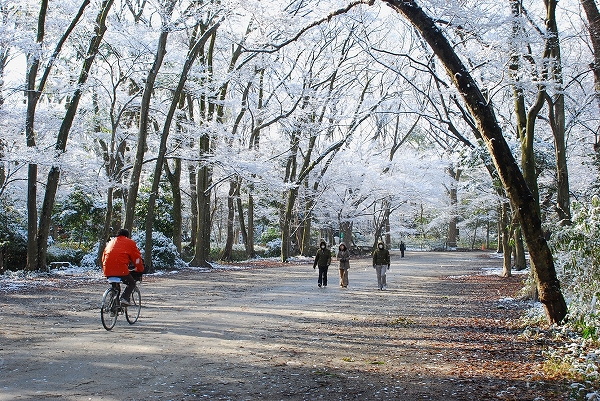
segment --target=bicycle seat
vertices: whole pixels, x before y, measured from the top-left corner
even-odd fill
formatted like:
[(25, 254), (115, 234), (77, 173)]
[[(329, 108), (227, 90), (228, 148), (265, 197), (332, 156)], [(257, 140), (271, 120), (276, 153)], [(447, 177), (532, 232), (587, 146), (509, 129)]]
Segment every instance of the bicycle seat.
[(122, 282), (120, 277), (116, 277), (112, 276), (111, 277), (107, 277), (108, 282), (111, 283), (120, 283)]

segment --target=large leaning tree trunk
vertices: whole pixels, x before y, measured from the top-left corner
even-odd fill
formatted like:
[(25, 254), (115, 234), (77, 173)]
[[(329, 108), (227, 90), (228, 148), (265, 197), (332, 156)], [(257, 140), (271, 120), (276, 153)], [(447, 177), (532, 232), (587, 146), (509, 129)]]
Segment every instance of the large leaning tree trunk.
[[(39, 69), (41, 65), (41, 49), (45, 40), (45, 27), (49, 0), (42, 0), (40, 6), (40, 10), (38, 18), (38, 28), (36, 39), (36, 47), (27, 56), (27, 71), (26, 75), (27, 97), (27, 108), (25, 126), (26, 145), (34, 149), (36, 145), (34, 125), (37, 105), (48, 80), (51, 70), (61, 51), (64, 44), (80, 20), (90, 1), (84, 0), (77, 13), (71, 23), (57, 43), (56, 47), (48, 61), (36, 89), (36, 82)], [(27, 214), (28, 218), (27, 231), (27, 270), (36, 270), (38, 266), (37, 226), (38, 222), (37, 205), (37, 191), (38, 169), (37, 164), (29, 163), (28, 170)]]
[[(85, 59), (84, 59), (75, 90), (69, 103), (56, 139), (55, 150), (57, 159), (66, 151), (66, 147), (68, 136), (75, 118), (78, 107), (92, 66), (107, 28), (106, 22), (108, 14), (113, 4), (114, 0), (103, 0), (100, 6), (95, 22), (94, 33), (90, 39)], [(37, 260), (38, 270), (46, 270), (46, 259), (48, 244), (47, 242), (52, 218), (51, 217), (54, 205), (60, 177), (60, 160), (56, 165), (52, 166), (49, 171), (46, 186), (46, 190), (39, 218), (37, 238), (38, 255)]]
[[(154, 60), (153, 64), (146, 77), (140, 105), (139, 124), (136, 151), (127, 192), (125, 210), (125, 218), (124, 227), (131, 233), (133, 229), (134, 221), (135, 209), (146, 148), (148, 133), (148, 129), (150, 118), (150, 106), (156, 80), (160, 69), (163, 63), (167, 50), (167, 40), (171, 30), (170, 20), (176, 1), (164, 2), (164, 7), (161, 14), (163, 18), (161, 32), (159, 36)], [(150, 256), (146, 259), (150, 260)]]
[(168, 140), (175, 113), (182, 97), (185, 95), (184, 90), (190, 71), (193, 66), (200, 51), (206, 42), (216, 30), (221, 22), (217, 22), (209, 29), (200, 36), (188, 52), (180, 75), (178, 84), (173, 93), (173, 97), (163, 126), (157, 158), (153, 175), (151, 191), (149, 199), (146, 219), (145, 224), (145, 230), (146, 234), (144, 252), (146, 266), (149, 272), (154, 272), (154, 268), (152, 262), (152, 235), (155, 207), (158, 195), (161, 177), (161, 173), (164, 167)]
[(477, 84), (442, 32), (436, 25), (435, 21), (414, 1), (383, 0), (409, 20), (427, 42), (445, 68), (454, 85), (458, 89), (470, 112), (475, 119), (496, 167), (502, 183), (517, 212), (534, 267), (540, 299), (545, 308), (546, 316), (550, 323), (561, 323), (567, 314), (567, 306), (560, 288), (560, 284), (556, 274), (552, 254), (543, 234), (540, 217), (537, 211), (538, 207), (508, 146), (504, 138), (502, 130), (495, 116), (493, 108), (486, 100)]

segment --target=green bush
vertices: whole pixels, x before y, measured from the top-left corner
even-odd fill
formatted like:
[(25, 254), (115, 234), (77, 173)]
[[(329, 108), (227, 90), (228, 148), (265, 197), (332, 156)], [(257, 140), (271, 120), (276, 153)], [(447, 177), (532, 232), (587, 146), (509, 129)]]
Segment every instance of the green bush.
[(13, 207), (2, 202), (0, 205), (0, 243), (3, 253), (3, 269), (15, 271), (22, 270), (26, 267), (27, 253), (27, 236), (25, 227), (23, 223), (24, 219)]
[(278, 228), (273, 227), (269, 227), (266, 231), (262, 233), (261, 238), (261, 243), (266, 244), (274, 240), (282, 238), (281, 237), (281, 233)]

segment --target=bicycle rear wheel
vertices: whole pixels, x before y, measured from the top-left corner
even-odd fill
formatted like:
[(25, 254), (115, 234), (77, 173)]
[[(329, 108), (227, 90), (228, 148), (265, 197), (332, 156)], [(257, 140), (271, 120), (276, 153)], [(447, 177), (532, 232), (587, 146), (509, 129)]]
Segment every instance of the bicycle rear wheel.
[(130, 305), (125, 308), (125, 315), (127, 320), (129, 324), (134, 324), (138, 319), (140, 314), (141, 308), (141, 294), (139, 290), (136, 285), (133, 291), (130, 298)]
[(117, 301), (117, 291), (112, 288), (108, 288), (105, 292), (102, 299), (101, 314), (101, 319), (103, 326), (106, 330), (111, 330), (115, 325), (117, 320), (118, 314)]

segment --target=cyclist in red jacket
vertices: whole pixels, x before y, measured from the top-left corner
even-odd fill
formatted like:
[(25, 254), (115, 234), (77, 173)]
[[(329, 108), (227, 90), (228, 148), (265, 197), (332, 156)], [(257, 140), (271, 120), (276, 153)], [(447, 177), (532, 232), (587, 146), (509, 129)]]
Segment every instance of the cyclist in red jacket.
[(126, 306), (130, 305), (130, 297), (132, 292), (136, 285), (136, 282), (129, 269), (130, 264), (134, 266), (136, 272), (142, 273), (144, 269), (141, 253), (135, 242), (129, 238), (129, 232), (125, 229), (120, 229), (117, 234), (117, 237), (108, 242), (103, 253), (102, 262), (103, 272), (106, 277), (120, 277), (122, 282), (128, 285), (121, 295), (121, 303)]

